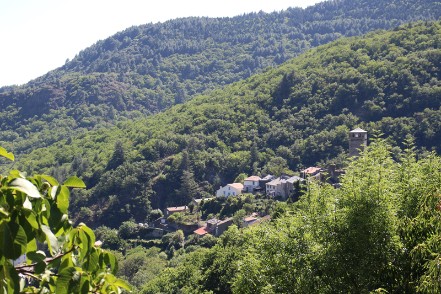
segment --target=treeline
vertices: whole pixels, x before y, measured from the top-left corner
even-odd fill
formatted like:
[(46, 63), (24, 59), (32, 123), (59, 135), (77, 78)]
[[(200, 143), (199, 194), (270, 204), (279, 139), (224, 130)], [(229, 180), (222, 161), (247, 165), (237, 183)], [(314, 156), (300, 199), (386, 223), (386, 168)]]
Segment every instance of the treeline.
[(398, 154), (405, 138), (413, 138), (421, 155), (433, 150), (439, 153), (441, 144), (441, 101), (440, 96), (441, 22), (419, 23), (403, 26), (392, 31), (372, 33), (365, 37), (345, 39), (312, 50), (276, 68), (243, 81), (195, 98), (188, 102), (148, 118), (123, 122), (112, 128), (94, 131), (60, 141), (45, 149), (38, 149), (23, 157), (19, 164), (20, 170), (50, 173), (61, 179), (73, 174), (82, 177), (89, 189), (75, 193), (71, 208), (77, 218), (97, 226), (101, 224), (116, 228), (124, 221), (131, 219), (139, 223), (148, 218), (151, 208), (163, 208), (168, 205), (186, 205), (192, 198), (210, 196), (219, 186), (233, 181), (240, 173), (255, 174), (294, 172), (311, 165), (343, 165), (348, 145), (348, 130), (359, 126), (373, 135), (377, 131), (384, 134), (395, 147), (392, 151)]
[(419, 158), (410, 145), (393, 160), (392, 148), (382, 140), (375, 140), (361, 157), (350, 163), (342, 180), (342, 188), (336, 189), (329, 185), (311, 182), (307, 192), (297, 203), (285, 206), (285, 212), (268, 223), (241, 230), (234, 226), (222, 235), (214, 247), (186, 250), (181, 249), (161, 272), (148, 276), (146, 284), (136, 284), (141, 293), (437, 293), (441, 292), (438, 267), (441, 251), (440, 244), (441, 158), (433, 153)]
[(408, 21), (438, 19), (441, 15), (439, 3), (435, 1), (360, 1), (327, 1), (306, 9), (292, 8), (276, 13), (255, 13), (229, 18), (187, 18), (129, 28), (80, 52), (74, 59), (63, 66), (21, 87), (5, 87), (0, 90), (0, 143), (18, 156), (29, 151), (33, 148), (47, 146), (61, 139), (93, 129), (113, 125), (123, 120), (137, 118), (164, 110), (172, 105), (182, 103), (205, 91), (215, 89), (250, 76), (267, 68), (276, 66), (313, 47), (330, 42), (342, 36), (353, 36), (380, 29), (388, 29)]

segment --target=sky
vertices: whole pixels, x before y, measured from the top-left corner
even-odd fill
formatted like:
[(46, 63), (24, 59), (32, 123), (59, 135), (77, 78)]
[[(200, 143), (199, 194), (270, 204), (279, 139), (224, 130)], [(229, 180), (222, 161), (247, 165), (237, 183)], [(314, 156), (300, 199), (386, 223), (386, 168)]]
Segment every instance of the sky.
[(0, 0), (0, 86), (23, 84), (63, 65), (67, 59), (71, 59), (82, 50), (129, 27), (149, 23), (163, 22), (175, 18), (192, 16), (229, 17), (251, 12), (269, 12), (285, 10), (290, 7), (305, 7), (313, 5), (324, 0), (157, 0), (151, 1), (143, 0)]

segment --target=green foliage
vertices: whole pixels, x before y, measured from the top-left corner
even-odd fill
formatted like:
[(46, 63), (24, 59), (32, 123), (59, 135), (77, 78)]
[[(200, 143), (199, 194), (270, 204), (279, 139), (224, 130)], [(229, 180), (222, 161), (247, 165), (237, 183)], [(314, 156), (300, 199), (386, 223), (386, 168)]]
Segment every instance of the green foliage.
[(101, 241), (102, 243), (102, 248), (104, 248), (112, 250), (119, 250), (124, 249), (127, 245), (125, 241), (121, 238), (120, 238), (118, 234), (118, 230), (114, 229), (111, 229), (105, 226), (101, 226), (97, 228), (94, 231), (96, 235), (96, 239)]
[[(435, 89), (439, 83), (439, 59), (441, 27), (439, 22), (419, 23), (401, 26), (393, 31), (372, 33), (362, 38), (342, 39), (336, 42), (310, 51), (276, 68), (238, 83), (210, 92), (148, 118), (124, 122), (108, 130), (98, 130), (71, 137), (69, 145), (65, 140), (47, 148), (34, 150), (31, 154), (21, 157), (16, 164), (19, 169), (65, 177), (72, 171), (84, 178), (89, 190), (75, 193), (71, 207), (77, 222), (86, 220), (96, 226), (104, 225), (117, 229), (123, 221), (145, 222), (152, 208), (187, 205), (192, 198), (213, 195), (219, 187), (232, 182), (240, 174), (291, 173), (320, 162), (325, 165), (337, 158), (344, 162), (348, 146), (348, 131), (355, 127), (361, 127), (370, 133), (377, 129), (386, 135), (390, 143), (400, 148), (404, 147), (402, 138), (409, 136), (415, 138), (415, 145), (420, 150), (440, 150), (441, 102)], [(117, 141), (128, 147), (124, 153), (124, 162), (114, 169), (106, 170), (106, 165), (112, 156)], [(90, 216), (83, 207), (96, 213)], [(56, 169), (51, 166), (54, 161), (59, 165)], [(235, 210), (223, 214), (231, 215)]]
[[(0, 281), (2, 292), (9, 293), (25, 292), (30, 293), (45, 292), (68, 293), (86, 293), (90, 292), (99, 293), (114, 293), (123, 289), (130, 290), (129, 285), (115, 276), (117, 269), (117, 263), (114, 255), (102, 249), (96, 241), (94, 232), (81, 222), (76, 228), (72, 226), (68, 216), (69, 192), (68, 187), (84, 187), (84, 183), (79, 179), (75, 177), (70, 178), (61, 185), (52, 177), (44, 175), (37, 175), (33, 177), (27, 177), (15, 170), (0, 178)], [(21, 257), (25, 258), (24, 263), (14, 262)], [(3, 152), (2, 156), (11, 157), (9, 153)], [(48, 250), (39, 250), (44, 245)]]
[[(144, 289), (175, 292), (188, 288), (217, 293), (374, 293), (437, 293), (439, 289), (440, 228), (441, 206), (441, 157), (433, 153), (418, 159), (411, 144), (394, 159), (391, 152), (392, 148), (383, 140), (375, 139), (360, 157), (350, 162), (342, 181), (342, 188), (336, 189), (327, 184), (310, 182), (304, 195), (294, 204), (285, 204), (277, 210), (278, 217), (270, 222), (240, 230), (233, 225), (219, 239), (216, 245), (203, 253), (201, 262), (197, 263), (190, 259), (182, 258), (176, 267), (164, 270), (168, 273), (149, 282)], [(188, 282), (176, 281), (176, 276), (187, 268)]]
[(127, 251), (123, 259), (119, 263), (118, 276), (122, 277), (128, 281), (137, 289), (140, 290), (141, 286), (147, 283), (154, 278), (159, 275), (166, 265), (166, 260), (165, 260), (159, 256), (160, 250), (154, 247), (149, 249), (145, 249), (141, 247), (137, 247), (128, 251)]
[(117, 141), (115, 144), (114, 151), (112, 156), (107, 164), (106, 168), (107, 170), (111, 170), (115, 169), (123, 163), (125, 159), (124, 150), (121, 141)]
[[(129, 28), (95, 44), (79, 53), (76, 57), (61, 67), (23, 86), (3, 87), (0, 91), (0, 144), (14, 151), (18, 155), (29, 152), (34, 148), (48, 146), (55, 142), (81, 134), (87, 130), (112, 127), (122, 121), (143, 117), (189, 100), (197, 95), (243, 79), (284, 62), (311, 48), (333, 41), (343, 36), (354, 36), (381, 29), (390, 29), (406, 22), (420, 20), (437, 20), (441, 14), (438, 1), (401, 1), (392, 3), (388, 1), (347, 1), (325, 2), (306, 9), (292, 8), (276, 13), (252, 13), (230, 18), (189, 18), (172, 20), (165, 23), (149, 24)], [(294, 76), (288, 73), (280, 90), (274, 92), (276, 100), (281, 103), (287, 97), (290, 87), (295, 84), (295, 80), (289, 80)], [(375, 97), (376, 89), (368, 80), (360, 84), (363, 91)], [(437, 95), (438, 87), (427, 86), (422, 92), (429, 98)], [(376, 109), (381, 110), (382, 105), (372, 101), (365, 105), (375, 114)], [(342, 100), (351, 87), (340, 87), (339, 94)], [(421, 45), (430, 42), (426, 37), (415, 38)], [(408, 76), (408, 72), (403, 72), (403, 82)], [(400, 56), (399, 51), (390, 57)]]

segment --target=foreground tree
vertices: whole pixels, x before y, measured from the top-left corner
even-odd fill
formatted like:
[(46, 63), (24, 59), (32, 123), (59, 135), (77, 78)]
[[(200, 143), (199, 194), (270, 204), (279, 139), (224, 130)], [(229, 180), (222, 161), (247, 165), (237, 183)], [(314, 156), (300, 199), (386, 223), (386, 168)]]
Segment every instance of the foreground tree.
[[(96, 242), (94, 232), (83, 223), (74, 228), (68, 217), (69, 195), (69, 188), (85, 188), (83, 181), (76, 177), (69, 178), (61, 185), (52, 177), (45, 175), (39, 175), (28, 177), (16, 170), (10, 172), (8, 176), (0, 176), (0, 293), (119, 293), (122, 289), (131, 290), (125, 281), (114, 277), (117, 270), (117, 263), (114, 255), (100, 248), (100, 241)], [(0, 155), (14, 161), (14, 156), (0, 146)]]

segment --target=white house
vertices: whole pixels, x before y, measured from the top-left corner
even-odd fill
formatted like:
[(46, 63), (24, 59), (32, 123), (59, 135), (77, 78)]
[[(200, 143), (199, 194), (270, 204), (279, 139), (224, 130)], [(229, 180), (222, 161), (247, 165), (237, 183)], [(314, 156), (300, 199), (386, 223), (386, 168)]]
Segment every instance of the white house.
[(236, 196), (241, 194), (243, 189), (244, 189), (244, 185), (240, 183), (233, 183), (231, 184), (227, 184), (226, 186), (222, 187), (218, 190), (217, 189), (216, 195), (217, 197), (221, 197)]
[(261, 179), (260, 177), (256, 176), (250, 176), (244, 180), (244, 191), (247, 192), (255, 192), (253, 191), (257, 188), (259, 188), (259, 182)]

